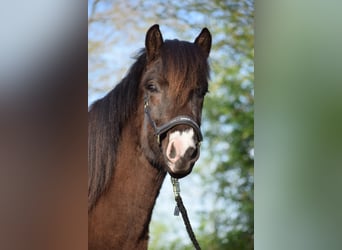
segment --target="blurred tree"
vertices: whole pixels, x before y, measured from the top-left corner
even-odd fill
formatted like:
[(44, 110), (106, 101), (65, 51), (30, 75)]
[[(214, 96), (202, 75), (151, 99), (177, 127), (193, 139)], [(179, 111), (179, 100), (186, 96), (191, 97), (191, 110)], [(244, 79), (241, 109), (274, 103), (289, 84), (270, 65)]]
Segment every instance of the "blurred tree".
[[(117, 59), (105, 57), (103, 52), (113, 50), (113, 47), (127, 47), (125, 54), (133, 55), (132, 48), (137, 48), (136, 41), (142, 42), (139, 47), (143, 47), (144, 36), (147, 28), (154, 23), (160, 23), (164, 31), (175, 30), (181, 34), (184, 40), (193, 39), (202, 27), (207, 26), (213, 35), (213, 44), (210, 60), (212, 71), (210, 86), (210, 92), (206, 97), (203, 116), (203, 131), (205, 135), (205, 141), (202, 147), (202, 163), (195, 168), (204, 183), (202, 199), (206, 205), (198, 216), (201, 220), (200, 230), (195, 231), (202, 248), (211, 250), (224, 249), (246, 250), (254, 248), (254, 113), (254, 66), (253, 62), (254, 54), (254, 0), (220, 0), (206, 1), (202, 0), (164, 1), (145, 0), (129, 1), (88, 0), (89, 47), (89, 93), (106, 92), (118, 81), (130, 64), (127, 61), (126, 66), (120, 68), (111, 66)], [(185, 245), (178, 239), (166, 244), (162, 236), (168, 229), (162, 224), (154, 223), (151, 233), (156, 236), (150, 245), (150, 249), (193, 249), (191, 245)], [(126, 33), (118, 32), (116, 30), (130, 30)], [(121, 59), (120, 51), (115, 55)], [(113, 80), (112, 74), (119, 78)], [(134, 40), (134, 47), (129, 46)]]

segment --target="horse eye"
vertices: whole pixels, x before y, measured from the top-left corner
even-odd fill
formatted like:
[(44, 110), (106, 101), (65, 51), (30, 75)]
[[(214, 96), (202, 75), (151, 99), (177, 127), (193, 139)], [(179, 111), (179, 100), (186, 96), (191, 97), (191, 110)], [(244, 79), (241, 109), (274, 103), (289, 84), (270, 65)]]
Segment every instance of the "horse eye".
[(146, 89), (151, 92), (158, 92), (158, 88), (156, 87), (157, 86), (151, 83), (149, 83), (146, 85)]
[(206, 95), (207, 91), (199, 88), (200, 89), (197, 89), (194, 91), (196, 95), (197, 96), (201, 98), (202, 98)]

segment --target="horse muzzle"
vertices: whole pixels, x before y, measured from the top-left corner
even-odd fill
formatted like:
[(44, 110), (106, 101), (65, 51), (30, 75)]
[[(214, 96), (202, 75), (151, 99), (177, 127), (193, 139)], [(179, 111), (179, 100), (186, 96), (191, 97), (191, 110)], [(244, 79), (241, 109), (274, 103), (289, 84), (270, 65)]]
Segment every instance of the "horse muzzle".
[(167, 169), (171, 176), (177, 178), (181, 178), (189, 174), (193, 167), (195, 162), (198, 160), (200, 152), (200, 143), (197, 139), (194, 129), (191, 127), (185, 127), (185, 130), (176, 130), (168, 132), (168, 139), (165, 147), (162, 147), (165, 158), (167, 165)]
[[(200, 149), (200, 144), (203, 138), (199, 125), (190, 117), (184, 115), (178, 116), (166, 123), (159, 126), (157, 126), (151, 115), (147, 97), (145, 97), (145, 102), (144, 109), (149, 121), (149, 122), (154, 130), (154, 134), (156, 138), (158, 145), (162, 149), (167, 166), (167, 170), (171, 176), (178, 178), (182, 178), (190, 173), (194, 164), (199, 157)], [(167, 142), (161, 142), (161, 136), (167, 135), (168, 139)]]

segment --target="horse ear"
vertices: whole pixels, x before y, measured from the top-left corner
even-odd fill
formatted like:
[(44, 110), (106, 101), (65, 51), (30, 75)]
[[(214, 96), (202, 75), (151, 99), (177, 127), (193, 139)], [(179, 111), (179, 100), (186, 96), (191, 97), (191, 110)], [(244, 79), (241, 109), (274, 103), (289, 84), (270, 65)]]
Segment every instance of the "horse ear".
[(212, 41), (211, 34), (207, 28), (203, 28), (201, 32), (195, 40), (195, 42), (194, 43), (198, 45), (203, 51), (205, 53), (206, 57), (208, 57), (210, 52), (211, 46)]
[(163, 42), (162, 34), (161, 33), (159, 29), (159, 25), (158, 24), (154, 24), (147, 32), (145, 42), (146, 51), (147, 59), (148, 62), (153, 61), (159, 54), (160, 47), (162, 46)]

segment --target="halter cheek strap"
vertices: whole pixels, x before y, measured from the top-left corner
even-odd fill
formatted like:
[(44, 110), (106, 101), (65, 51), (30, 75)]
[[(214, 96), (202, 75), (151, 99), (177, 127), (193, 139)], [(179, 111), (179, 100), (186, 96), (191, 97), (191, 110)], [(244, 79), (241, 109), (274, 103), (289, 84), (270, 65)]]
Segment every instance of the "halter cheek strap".
[(194, 129), (200, 143), (203, 139), (203, 137), (199, 126), (191, 117), (183, 115), (179, 116), (178, 116), (174, 118), (168, 122), (158, 127), (152, 118), (150, 112), (149, 104), (147, 96), (145, 96), (144, 103), (144, 110), (153, 129), (154, 129), (155, 135), (157, 137), (157, 141), (160, 146), (160, 135), (164, 134), (165, 133), (172, 128), (178, 125), (186, 125), (191, 127)]

